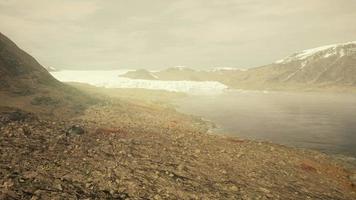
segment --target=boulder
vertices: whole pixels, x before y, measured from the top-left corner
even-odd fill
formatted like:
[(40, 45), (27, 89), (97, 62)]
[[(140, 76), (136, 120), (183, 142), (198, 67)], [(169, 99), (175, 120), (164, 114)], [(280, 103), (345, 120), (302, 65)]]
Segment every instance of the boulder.
[(67, 137), (68, 136), (73, 135), (81, 135), (85, 133), (85, 130), (79, 125), (75, 125), (71, 126), (66, 132)]

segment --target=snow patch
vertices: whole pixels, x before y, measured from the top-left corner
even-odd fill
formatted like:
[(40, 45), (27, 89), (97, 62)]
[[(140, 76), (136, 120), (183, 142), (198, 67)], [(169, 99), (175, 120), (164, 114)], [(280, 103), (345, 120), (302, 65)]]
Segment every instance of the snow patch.
[(231, 67), (216, 67), (218, 68), (214, 68), (208, 71), (214, 72), (223, 71), (247, 71), (248, 69), (235, 68)]
[(47, 71), (51, 72), (52, 71), (57, 71), (57, 69), (53, 67), (49, 66), (50, 67), (44, 67)]
[(187, 69), (187, 67), (185, 66), (176, 66), (171, 68), (176, 69), (181, 71)]
[(284, 64), (289, 62), (291, 60), (287, 58), (289, 57), (282, 59), (281, 59), (274, 62), (276, 64)]
[(306, 64), (307, 66), (308, 61), (303, 61), (301, 64), (300, 70), (301, 69), (305, 68)]
[(336, 52), (331, 52), (327, 53), (322, 57), (327, 58), (331, 56), (336, 55)]
[(156, 79), (158, 79), (160, 78), (156, 75), (152, 73), (154, 72), (150, 72), (150, 75)]

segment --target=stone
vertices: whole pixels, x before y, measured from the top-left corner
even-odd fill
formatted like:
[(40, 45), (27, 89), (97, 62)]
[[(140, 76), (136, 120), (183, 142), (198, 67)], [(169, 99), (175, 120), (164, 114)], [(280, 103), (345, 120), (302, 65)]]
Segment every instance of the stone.
[(180, 171), (181, 172), (182, 171), (186, 168), (185, 167), (183, 164), (179, 164), (177, 168), (179, 172)]
[(59, 183), (55, 183), (54, 188), (61, 191), (63, 190), (62, 185)]
[(81, 135), (85, 133), (85, 130), (81, 127), (78, 125), (74, 125), (70, 127), (66, 132), (66, 134), (67, 136), (72, 135)]
[(238, 188), (234, 185), (230, 187), (230, 190), (235, 192), (238, 191)]
[(260, 187), (259, 190), (262, 191), (262, 192), (267, 194), (271, 192), (267, 189), (262, 187)]
[(349, 178), (353, 187), (356, 187), (356, 173), (352, 174)]
[(28, 127), (24, 127), (23, 130), (24, 135), (28, 136), (32, 134), (32, 132)]
[(30, 115), (31, 114), (20, 110), (17, 110), (17, 111), (5, 113), (5, 117), (7, 120), (8, 121), (22, 121), (29, 117)]

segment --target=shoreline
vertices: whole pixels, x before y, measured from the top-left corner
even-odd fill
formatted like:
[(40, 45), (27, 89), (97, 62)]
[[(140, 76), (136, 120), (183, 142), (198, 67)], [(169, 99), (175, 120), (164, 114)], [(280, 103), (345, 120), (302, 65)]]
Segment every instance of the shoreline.
[[(352, 164), (356, 170), (356, 155), (350, 155), (341, 153), (322, 151), (324, 150), (309, 148), (305, 147), (301, 147), (275, 142), (269, 140), (259, 139), (245, 138), (234, 134), (218, 131), (216, 130), (222, 128), (217, 125), (212, 121), (211, 120), (207, 120), (206, 122), (210, 123), (209, 124), (213, 123), (215, 128), (211, 128), (207, 130), (207, 134), (215, 135), (223, 137), (227, 137), (236, 138), (242, 140), (244, 140), (259, 143), (264, 143), (278, 145), (288, 148), (291, 148), (296, 150), (307, 151), (312, 151), (330, 156), (332, 158), (338, 159), (352, 163)], [(206, 120), (202, 117), (201, 119), (205, 121)], [(198, 117), (200, 116), (195, 116)]]
[(308, 197), (324, 199), (352, 199), (356, 197), (356, 189), (349, 178), (354, 172), (341, 161), (334, 160), (327, 155), (314, 151), (297, 149), (272, 143), (260, 142), (206, 133), (207, 129), (200, 119), (165, 108), (159, 108), (115, 100), (92, 106), (81, 115), (69, 120), (57, 121), (27, 118), (20, 122), (5, 123), (0, 134), (0, 144), (5, 152), (1, 156), (4, 165), (0, 165), (3, 176), (0, 180), (1, 184), (6, 186), (5, 197), (21, 198), (32, 197), (48, 199), (58, 196), (71, 199), (76, 194), (81, 198), (177, 199), (246, 199), (250, 198), (269, 199), (304, 199)]
[[(194, 96), (181, 98), (174, 102), (174, 104), (178, 111), (188, 114), (195, 115), (210, 122), (215, 122), (216, 128), (212, 127), (213, 131), (227, 135), (256, 140), (269, 141), (290, 146), (317, 150), (329, 154), (340, 154), (355, 157), (356, 150), (352, 146), (353, 142), (348, 142), (343, 140), (344, 137), (349, 136), (353, 139), (352, 132), (356, 126), (349, 125), (352, 121), (354, 115), (350, 107), (356, 106), (353, 102), (356, 98), (355, 94), (335, 95), (322, 93), (322, 96), (318, 93), (271, 93), (267, 94), (261, 93), (241, 93), (237, 91), (220, 95), (215, 97)], [(315, 115), (315, 111), (324, 110), (320, 115)], [(263, 124), (263, 126), (253, 127), (259, 123)], [(325, 123), (330, 123), (335, 125), (329, 126), (325, 125)], [(273, 117), (268, 114), (276, 112)], [(225, 114), (218, 114), (219, 110)], [(224, 106), (227, 104), (231, 106)]]
[[(331, 199), (352, 199), (356, 197), (356, 190), (350, 177), (356, 174), (356, 169), (342, 160), (336, 160), (325, 154), (314, 151), (293, 148), (273, 143), (261, 142), (207, 133), (206, 123), (197, 117), (178, 112), (171, 108), (144, 102), (141, 95), (137, 96), (140, 101), (129, 100), (129, 96), (120, 98), (104, 96), (106, 90), (95, 88), (97, 94), (103, 95), (102, 101), (89, 107), (80, 115), (74, 118), (62, 120), (44, 119), (29, 116), (17, 121), (1, 121), (0, 145), (2, 150), (0, 166), (0, 170), (4, 176), (0, 180), (1, 193), (0, 197), (50, 199), (56, 197), (71, 198), (126, 199), (287, 199), (304, 199), (308, 198)], [(161, 98), (149, 97), (156, 100), (162, 98), (162, 93), (156, 93)], [(148, 96), (142, 90), (142, 96)]]

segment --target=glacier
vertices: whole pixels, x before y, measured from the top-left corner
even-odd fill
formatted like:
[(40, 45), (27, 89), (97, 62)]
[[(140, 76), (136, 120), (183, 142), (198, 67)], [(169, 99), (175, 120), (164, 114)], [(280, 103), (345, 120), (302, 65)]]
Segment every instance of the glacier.
[(118, 76), (132, 70), (92, 70), (88, 71), (76, 70), (63, 70), (59, 71), (50, 72), (52, 76), (59, 80), (63, 82), (73, 82), (86, 83), (95, 86), (99, 87), (112, 88), (137, 88), (157, 90), (164, 90), (174, 92), (181, 92), (193, 94), (212, 94), (221, 93), (229, 87), (219, 82), (213, 81), (171, 81), (151, 80), (131, 79)]

